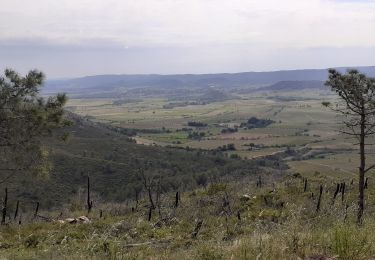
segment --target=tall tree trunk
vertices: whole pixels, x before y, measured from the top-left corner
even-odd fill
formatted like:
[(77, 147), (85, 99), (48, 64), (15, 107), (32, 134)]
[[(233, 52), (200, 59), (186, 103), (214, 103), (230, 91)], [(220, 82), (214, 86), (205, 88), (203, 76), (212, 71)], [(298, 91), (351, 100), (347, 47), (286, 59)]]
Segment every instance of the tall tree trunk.
[(361, 121), (360, 148), (360, 157), (359, 178), (359, 190), (358, 203), (357, 224), (362, 224), (363, 220), (364, 204), (364, 191), (365, 171), (366, 164), (365, 151), (365, 122), (366, 124), (364, 112), (361, 116)]

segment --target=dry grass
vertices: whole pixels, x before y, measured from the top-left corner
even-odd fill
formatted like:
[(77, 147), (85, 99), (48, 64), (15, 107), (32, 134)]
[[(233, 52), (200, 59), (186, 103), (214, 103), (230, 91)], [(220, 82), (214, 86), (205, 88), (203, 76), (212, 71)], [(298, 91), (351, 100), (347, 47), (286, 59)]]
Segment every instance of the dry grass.
[[(374, 211), (375, 193), (367, 189), (367, 201), (368, 205), (364, 227), (357, 227), (355, 223), (355, 186), (348, 185), (347, 193), (342, 203), (339, 197), (332, 205), (334, 185), (323, 180), (309, 181), (308, 190), (305, 194), (301, 178), (291, 176), (275, 186), (265, 175), (263, 188), (256, 188), (255, 183), (243, 181), (239, 183), (213, 184), (207, 188), (183, 193), (181, 199), (181, 205), (178, 209), (173, 208), (173, 194), (162, 195), (161, 217), (155, 209), (151, 222), (147, 221), (147, 201), (142, 201), (135, 213), (130, 211), (130, 207), (135, 205), (104, 204), (99, 206), (104, 209), (104, 217), (99, 219), (99, 207), (88, 216), (93, 220), (88, 224), (70, 224), (34, 222), (23, 225), (10, 224), (0, 228), (0, 250), (2, 258), (9, 259), (175, 259), (369, 259), (375, 258)], [(317, 197), (311, 198), (311, 192), (316, 193), (320, 182), (326, 183), (321, 212), (315, 213)], [(203, 225), (196, 239), (190, 237), (198, 219), (203, 220)], [(64, 215), (77, 216), (85, 213), (78, 211)], [(224, 205), (224, 197), (230, 203)], [(239, 211), (241, 220), (236, 216)]]

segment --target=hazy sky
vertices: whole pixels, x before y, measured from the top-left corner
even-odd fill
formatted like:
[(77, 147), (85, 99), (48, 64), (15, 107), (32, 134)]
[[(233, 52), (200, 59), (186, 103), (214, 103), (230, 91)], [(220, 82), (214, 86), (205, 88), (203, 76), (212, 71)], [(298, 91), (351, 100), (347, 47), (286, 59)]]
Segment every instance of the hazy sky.
[(10, 67), (22, 72), (32, 68), (42, 69), (51, 78), (113, 73), (113, 74), (126, 73), (199, 73), (257, 71), (306, 68), (322, 68), (340, 66), (375, 65), (375, 1), (363, 0), (188, 0), (0, 0), (0, 70)]

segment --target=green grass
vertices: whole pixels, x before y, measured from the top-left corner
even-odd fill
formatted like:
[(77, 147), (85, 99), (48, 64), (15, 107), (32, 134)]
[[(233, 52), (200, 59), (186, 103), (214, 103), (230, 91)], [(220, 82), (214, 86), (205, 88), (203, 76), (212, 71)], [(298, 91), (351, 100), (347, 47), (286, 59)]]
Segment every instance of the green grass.
[[(272, 174), (263, 176), (263, 188), (257, 188), (254, 182), (247, 180), (212, 184), (206, 188), (182, 193), (180, 207), (173, 209), (174, 194), (164, 194), (161, 198), (161, 216), (155, 209), (151, 222), (147, 221), (147, 197), (142, 198), (135, 213), (129, 209), (135, 206), (134, 200), (127, 204), (98, 204), (89, 216), (93, 222), (86, 224), (74, 224), (46, 223), (38, 219), (23, 225), (11, 224), (0, 227), (0, 254), (6, 259), (120, 259), (307, 259), (314, 259), (319, 256), (337, 259), (373, 259), (375, 255), (375, 236), (373, 232), (375, 225), (373, 216), (375, 209), (372, 205), (375, 200), (375, 191), (366, 189), (367, 208), (363, 227), (358, 227), (355, 223), (355, 215), (356, 185), (348, 184), (347, 193), (343, 204), (340, 197), (332, 205), (332, 199), (335, 183), (326, 181), (324, 176), (319, 180), (309, 179), (308, 191), (304, 194), (302, 180), (291, 176), (285, 177), (283, 182), (274, 183)], [(316, 192), (321, 181), (325, 184), (321, 212), (316, 212), (317, 199), (310, 196), (311, 192)], [(203, 219), (203, 224), (196, 239), (190, 237), (198, 219)], [(83, 211), (65, 211), (63, 217), (76, 217), (86, 213)], [(228, 198), (229, 206), (223, 206), (223, 197)], [(99, 218), (99, 209), (104, 211), (103, 218)], [(240, 211), (241, 221), (236, 217)], [(54, 214), (51, 212), (42, 212), (41, 214)], [(349, 206), (346, 214), (345, 205)], [(249, 198), (243, 199), (245, 193)]]

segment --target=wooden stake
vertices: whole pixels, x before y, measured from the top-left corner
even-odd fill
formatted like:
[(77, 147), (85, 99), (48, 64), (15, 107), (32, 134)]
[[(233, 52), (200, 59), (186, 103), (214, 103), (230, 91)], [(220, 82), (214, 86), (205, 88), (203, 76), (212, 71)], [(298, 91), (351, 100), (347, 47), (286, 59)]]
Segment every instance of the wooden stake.
[(150, 205), (148, 215), (148, 221), (151, 221), (152, 215), (152, 208)]
[(179, 192), (176, 192), (175, 199), (175, 208), (178, 208), (179, 202)]
[(345, 182), (343, 182), (342, 185), (341, 193), (342, 197), (342, 203), (344, 200), (345, 193), (345, 189), (346, 187)]
[(333, 198), (333, 204), (340, 190), (340, 184), (337, 184), (335, 192)]
[(38, 216), (39, 206), (39, 202), (37, 202), (36, 205), (36, 207), (34, 215), (34, 219)]
[(1, 225), (5, 225), (6, 223), (7, 206), (8, 196), (8, 190), (9, 189), (5, 188), (5, 195), (3, 203), (2, 216)]
[(324, 186), (320, 185), (320, 190), (319, 194), (318, 203), (316, 208), (316, 212), (319, 212), (320, 210), (321, 203), (321, 199), (323, 191), (323, 187)]
[(17, 200), (16, 208), (14, 216), (14, 219), (15, 221), (18, 215), (19, 207), (19, 200)]
[(139, 194), (138, 190), (135, 190), (135, 194), (136, 202), (135, 210), (138, 209), (139, 198)]
[(88, 214), (90, 213), (93, 205), (93, 202), (91, 201), (90, 194), (90, 178), (88, 175), (87, 180), (87, 202)]

